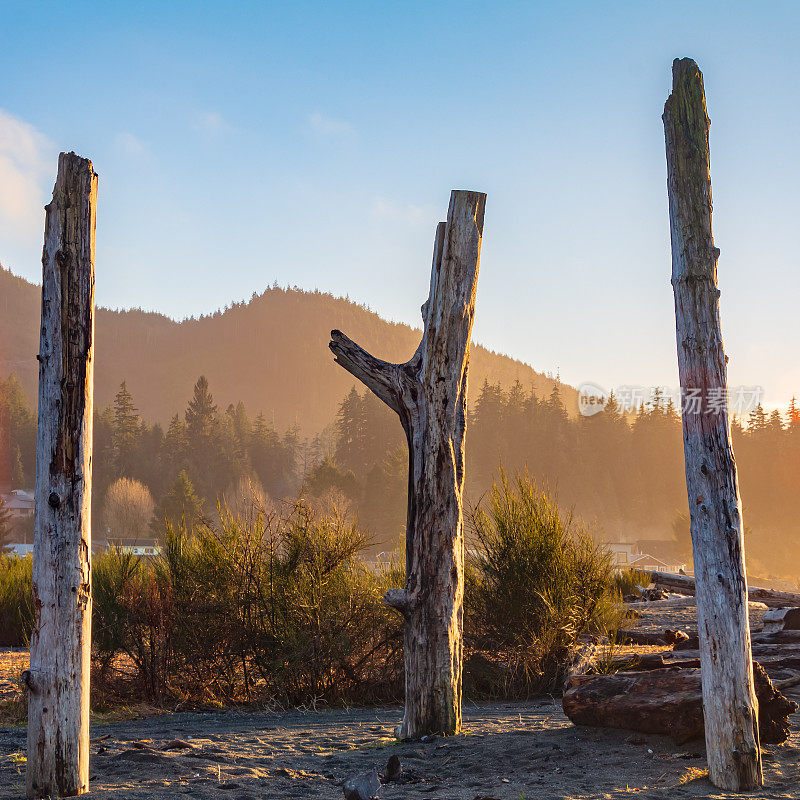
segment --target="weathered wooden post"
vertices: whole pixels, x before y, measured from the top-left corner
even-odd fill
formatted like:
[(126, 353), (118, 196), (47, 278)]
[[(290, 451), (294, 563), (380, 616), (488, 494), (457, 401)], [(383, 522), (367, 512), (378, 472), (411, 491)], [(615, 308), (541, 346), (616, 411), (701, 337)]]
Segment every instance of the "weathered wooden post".
[(463, 524), (462, 505), (468, 360), (484, 218), (485, 194), (466, 191), (452, 191), (446, 223), (439, 223), (436, 231), (429, 298), (422, 307), (424, 330), (421, 342), (412, 359), (403, 365), (377, 360), (336, 329), (329, 345), (339, 364), (364, 383), (398, 415), (407, 436), (409, 451), (409, 481), (406, 538), (406, 586), (386, 593), (385, 601), (404, 615), (405, 713), (399, 736), (413, 739), (432, 733), (456, 734), (461, 724), (463, 594)]
[(29, 691), (27, 797), (74, 796), (88, 791), (89, 763), (89, 687), (91, 628), (91, 519), (95, 226), (97, 177), (90, 162), (73, 154), (60, 153), (52, 202), (46, 207), (40, 349), (33, 581), (36, 621), (31, 643), (31, 663), (25, 678)]
[(742, 518), (727, 406), (727, 363), (721, 336), (716, 266), (719, 253), (713, 242), (708, 121), (702, 74), (693, 60), (684, 59), (673, 62), (673, 88), (664, 110), (672, 258), (672, 282), (675, 300), (679, 374), (684, 398), (682, 413), (687, 488), (690, 507), (701, 659), (705, 736), (710, 779), (716, 786), (733, 791), (748, 790), (763, 784), (758, 727), (758, 707), (754, 686), (749, 627)]

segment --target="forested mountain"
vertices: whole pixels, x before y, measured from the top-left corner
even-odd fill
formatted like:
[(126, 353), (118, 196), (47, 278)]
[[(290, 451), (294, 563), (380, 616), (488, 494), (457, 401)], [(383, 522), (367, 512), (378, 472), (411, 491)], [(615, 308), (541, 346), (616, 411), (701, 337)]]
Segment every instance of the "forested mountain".
[[(202, 375), (166, 427), (141, 420), (136, 399), (122, 382), (111, 405), (95, 410), (93, 520), (96, 539), (162, 537), (166, 519), (175, 524), (215, 515), (218, 499), (233, 507), (249, 497), (261, 498), (264, 503), (297, 497), (349, 507), (372, 542), (372, 552), (389, 551), (400, 545), (405, 521), (408, 452), (396, 415), (369, 392), (352, 389), (340, 400), (323, 436), (304, 437), (295, 427), (277, 430), (263, 414), (252, 415), (242, 402), (221, 408), (208, 381)], [(590, 417), (568, 416), (557, 383), (543, 396), (516, 383), (507, 389), (487, 381), (477, 390), (467, 429), (466, 514), (496, 481), (500, 465), (510, 474), (527, 469), (535, 481), (556, 491), (563, 507), (572, 509), (603, 540), (672, 540), (687, 561), (690, 553), (680, 418), (672, 404), (656, 397), (633, 416), (621, 414), (612, 396), (603, 412)], [(742, 422), (735, 420), (732, 427), (744, 510), (748, 564), (751, 574), (796, 580), (800, 575), (800, 518), (796, 488), (800, 475), (800, 414), (794, 402), (784, 418), (777, 411), (767, 416), (759, 406)], [(32, 486), (36, 416), (18, 381), (13, 377), (0, 382), (0, 485)]]
[[(166, 425), (176, 410), (183, 407), (199, 375), (206, 375), (221, 406), (242, 401), (251, 413), (262, 412), (278, 429), (298, 424), (304, 433), (315, 434), (332, 420), (342, 399), (355, 380), (335, 363), (327, 346), (331, 329), (339, 328), (375, 355), (389, 361), (407, 361), (419, 342), (420, 332), (408, 326), (385, 321), (375, 313), (348, 300), (323, 293), (273, 287), (243, 303), (236, 303), (211, 315), (177, 322), (155, 312), (98, 310), (96, 317), (95, 403), (99, 408), (111, 403), (123, 379), (135, 397), (142, 419)], [(0, 268), (0, 379), (16, 374), (31, 401), (36, 396), (40, 288)], [(516, 380), (540, 393), (549, 392), (552, 381), (521, 362), (477, 346), (471, 350), (470, 374), (472, 388), (479, 388), (485, 379), (508, 387)], [(564, 399), (572, 414), (577, 407), (575, 390), (564, 386)]]
[[(341, 327), (375, 353), (396, 361), (410, 356), (419, 333), (387, 322), (357, 305), (319, 293), (272, 289), (253, 300), (206, 318), (177, 323), (152, 313), (100, 311), (97, 317), (98, 389), (95, 409), (93, 523), (96, 537), (162, 537), (165, 523), (214, 515), (218, 499), (233, 505), (247, 492), (275, 501), (300, 495), (327, 503), (334, 497), (349, 507), (372, 541), (374, 552), (393, 549), (401, 543), (405, 521), (408, 452), (397, 416), (332, 362), (327, 346), (329, 328)], [(555, 489), (561, 502), (605, 540), (671, 539), (689, 557), (688, 520), (680, 417), (671, 402), (655, 394), (635, 415), (621, 413), (612, 395), (604, 411), (588, 418), (570, 412), (576, 391), (509, 359), (475, 348), (466, 451), (466, 512), (491, 488), (501, 466), (510, 474), (527, 468), (535, 481)], [(800, 480), (800, 411), (793, 402), (787, 414), (766, 414), (760, 406), (732, 426), (744, 514), (750, 574), (798, 580), (800, 573), (800, 502), (795, 488)], [(38, 315), (38, 288), (0, 272), (0, 340), (3, 371), (20, 374), (0, 380), (0, 487), (32, 488), (35, 456), (34, 365), (35, 322)]]

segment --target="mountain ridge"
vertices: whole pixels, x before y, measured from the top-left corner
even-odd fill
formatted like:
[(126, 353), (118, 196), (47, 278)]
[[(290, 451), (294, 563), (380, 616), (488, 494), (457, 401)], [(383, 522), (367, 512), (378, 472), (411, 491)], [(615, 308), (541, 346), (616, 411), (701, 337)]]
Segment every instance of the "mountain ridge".
[[(263, 412), (280, 429), (296, 424), (306, 433), (317, 433), (332, 421), (343, 397), (357, 381), (334, 362), (327, 346), (331, 329), (340, 329), (374, 355), (388, 361), (403, 362), (414, 353), (422, 331), (408, 325), (386, 320), (364, 305), (324, 292), (272, 286), (248, 301), (234, 302), (213, 313), (177, 321), (157, 311), (97, 309), (95, 348), (95, 406), (101, 409), (111, 402), (121, 381), (125, 379), (143, 418), (163, 425), (185, 406), (197, 377), (205, 373), (216, 401), (221, 408), (241, 400), (252, 414)], [(36, 361), (41, 297), (41, 287), (11, 273), (0, 265), (0, 377), (16, 373), (30, 399), (35, 401), (38, 376)], [(549, 394), (556, 379), (536, 371), (529, 365), (473, 342), (470, 359), (470, 393), (474, 398), (483, 380), (508, 386), (517, 380), (540, 395)], [(577, 408), (576, 389), (559, 383), (567, 409), (574, 415)]]

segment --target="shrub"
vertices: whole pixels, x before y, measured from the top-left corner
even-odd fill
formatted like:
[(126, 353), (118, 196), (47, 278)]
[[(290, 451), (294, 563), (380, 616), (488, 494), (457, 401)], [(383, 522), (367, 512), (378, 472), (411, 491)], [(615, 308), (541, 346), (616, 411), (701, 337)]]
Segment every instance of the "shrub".
[(108, 559), (98, 579), (96, 618), (102, 621), (95, 640), (100, 658), (108, 665), (119, 655), (134, 666), (132, 684), (148, 699), (198, 703), (262, 700), (292, 705), (321, 700), (329, 702), (397, 699), (400, 694), (400, 619), (381, 602), (388, 576), (372, 573), (359, 557), (365, 542), (358, 528), (335, 508), (324, 514), (300, 500), (283, 515), (276, 512), (234, 514), (220, 507), (219, 524), (168, 530), (163, 557), (153, 562), (125, 563), (119, 554)]
[(647, 587), (651, 582), (651, 577), (649, 573), (639, 570), (631, 569), (617, 571), (614, 577), (614, 584), (620, 596), (623, 597), (630, 595), (638, 595), (638, 591), (637, 587)]
[(512, 483), (502, 471), (499, 483), (495, 484), (485, 505), (477, 508), (470, 517), (475, 544), (467, 579), (466, 626), (467, 648), (474, 654), (470, 662), (486, 667), (493, 661), (501, 664), (493, 670), (495, 693), (524, 696), (557, 687), (579, 638), (588, 633), (603, 633), (616, 624), (616, 600), (610, 556), (594, 542), (589, 532), (559, 508), (556, 497), (547, 490), (540, 490), (527, 474), (519, 475)]
[[(401, 701), (403, 688), (401, 617), (381, 601), (386, 589), (404, 585), (403, 569), (393, 564), (381, 573), (370, 570), (362, 559), (365, 536), (338, 504), (316, 508), (303, 499), (278, 510), (255, 491), (237, 498), (233, 512), (222, 504), (216, 521), (167, 529), (162, 556), (145, 560), (113, 548), (95, 558), (93, 568), (93, 685), (105, 699), (143, 699), (176, 707), (253, 701), (291, 707), (303, 704)], [(587, 531), (560, 509), (553, 494), (538, 489), (526, 474), (511, 481), (503, 474), (484, 504), (471, 514), (474, 547), (465, 564), (465, 685), (467, 695), (526, 696), (557, 687), (579, 638), (608, 631), (616, 624), (618, 595), (609, 555), (595, 544)], [(16, 645), (27, 641), (32, 625), (31, 558), (0, 560), (0, 634)]]
[(28, 644), (33, 629), (34, 615), (32, 588), (32, 557), (21, 558), (0, 554), (0, 646), (24, 646)]
[(148, 536), (148, 527), (152, 520), (155, 506), (149, 489), (139, 481), (127, 478), (118, 478), (107, 490), (103, 508), (103, 522), (113, 538), (133, 541)]

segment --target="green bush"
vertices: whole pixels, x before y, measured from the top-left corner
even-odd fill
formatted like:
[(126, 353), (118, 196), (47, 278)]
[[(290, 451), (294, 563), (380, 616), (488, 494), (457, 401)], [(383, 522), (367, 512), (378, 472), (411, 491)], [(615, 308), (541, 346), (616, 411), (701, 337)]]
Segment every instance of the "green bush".
[[(221, 506), (217, 522), (167, 530), (161, 557), (145, 560), (113, 549), (95, 557), (93, 567), (93, 685), (107, 701), (143, 699), (173, 707), (256, 701), (279, 706), (400, 701), (403, 693), (402, 619), (381, 600), (386, 589), (404, 585), (403, 569), (396, 564), (376, 574), (362, 560), (365, 542), (359, 527), (334, 505), (323, 511), (301, 499), (281, 511), (259, 509), (257, 501), (242, 505), (236, 514)], [(572, 518), (560, 510), (555, 497), (523, 475), (511, 481), (503, 474), (484, 504), (471, 515), (474, 544), (465, 563), (465, 691), (468, 696), (522, 697), (557, 688), (580, 637), (605, 633), (616, 625), (618, 594), (610, 558)], [(31, 559), (1, 558), (0, 563), (0, 634), (8, 644), (25, 644), (34, 618), (31, 597)]]
[(32, 591), (32, 558), (28, 556), (23, 558), (0, 554), (0, 646), (25, 646), (29, 641), (34, 623), (34, 611)]
[(647, 587), (651, 582), (651, 577), (649, 573), (639, 570), (631, 569), (617, 571), (614, 577), (614, 584), (620, 596), (623, 597), (630, 595), (638, 595), (638, 591), (637, 587)]
[(467, 665), (478, 664), (484, 673), (494, 661), (494, 692), (504, 695), (524, 696), (558, 687), (581, 635), (608, 632), (617, 622), (616, 599), (610, 556), (594, 542), (589, 532), (560, 509), (554, 495), (537, 487), (527, 474), (519, 475), (512, 483), (502, 471), (499, 482), (494, 486), (485, 505), (477, 508), (471, 516), (474, 548), (467, 580), (466, 621), (467, 646), (472, 655)]
[[(335, 508), (322, 514), (301, 500), (286, 513), (232, 515), (221, 507), (219, 526), (200, 525), (191, 532), (168, 529), (163, 557), (152, 562), (125, 563), (119, 554), (109, 558), (97, 580), (95, 645), (102, 664), (120, 661), (134, 666), (127, 685), (149, 699), (197, 703), (266, 700), (284, 705), (318, 702), (395, 700), (402, 694), (400, 618), (385, 606), (380, 598), (388, 586), (388, 576), (371, 573), (359, 556), (365, 545), (360, 530)], [(116, 676), (104, 671), (110, 681)]]

